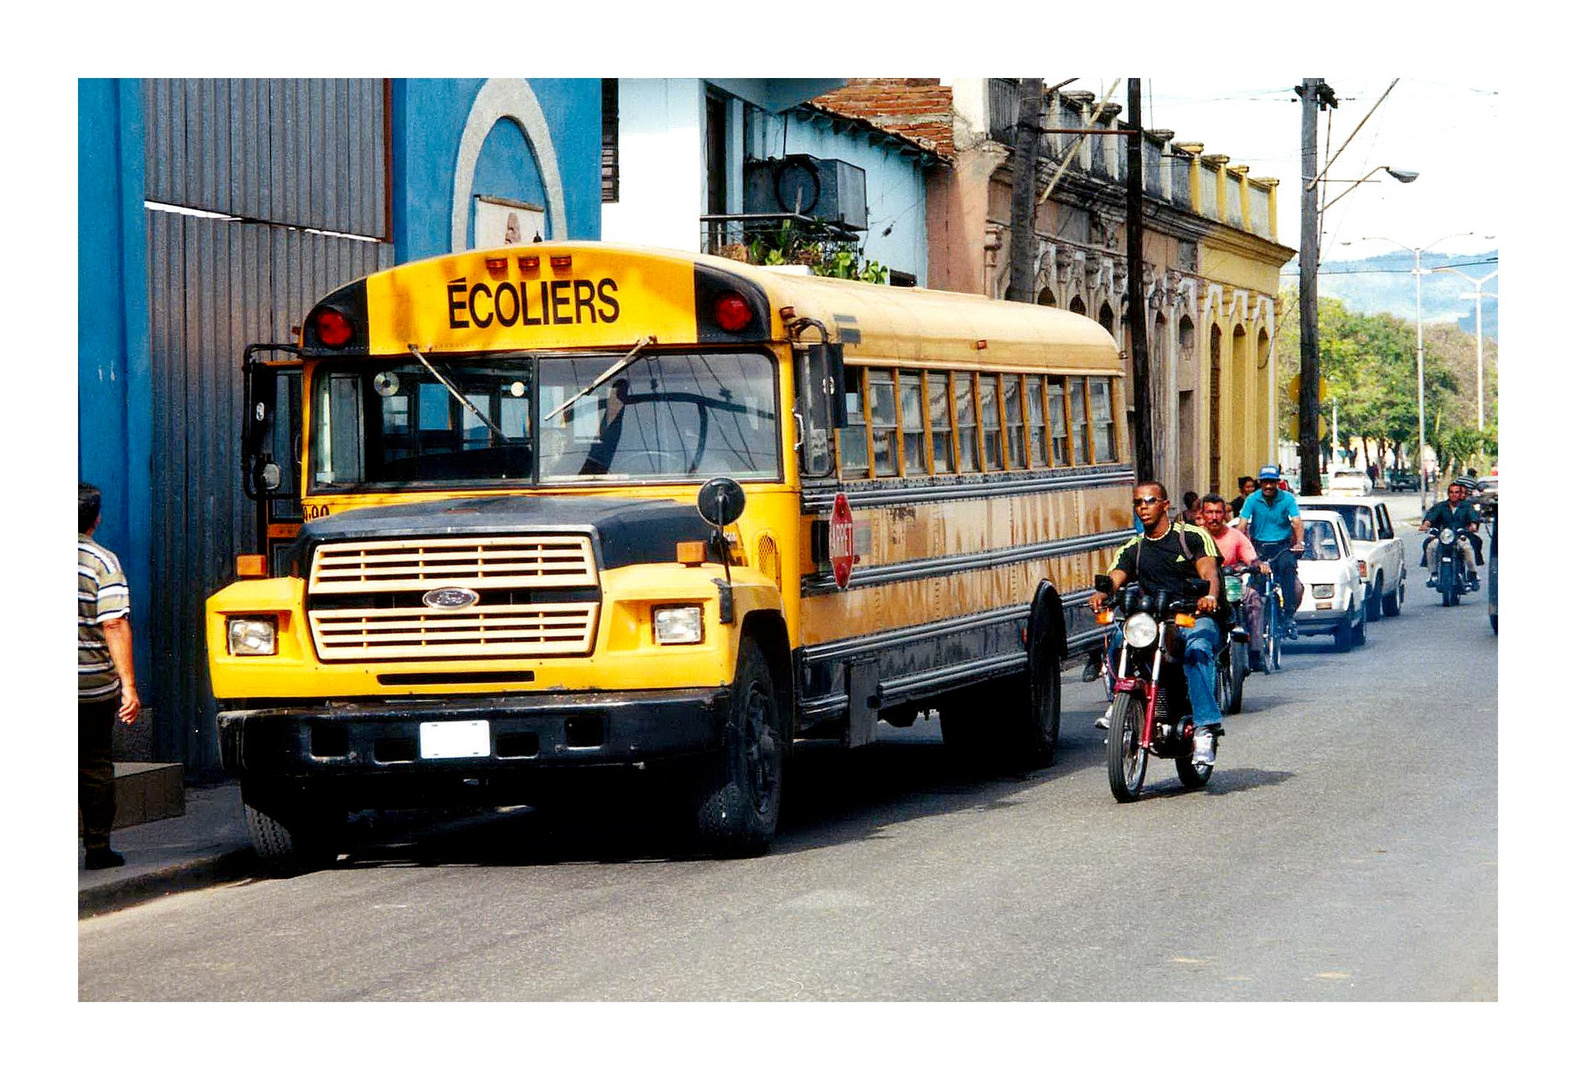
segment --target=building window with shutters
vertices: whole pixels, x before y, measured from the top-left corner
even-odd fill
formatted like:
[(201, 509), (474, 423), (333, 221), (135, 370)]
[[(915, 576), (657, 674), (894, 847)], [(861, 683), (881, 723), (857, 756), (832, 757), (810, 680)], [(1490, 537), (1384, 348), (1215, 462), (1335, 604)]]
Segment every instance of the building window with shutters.
[(605, 203), (619, 201), (618, 88), (618, 79), (602, 79), (601, 185), (601, 200)]

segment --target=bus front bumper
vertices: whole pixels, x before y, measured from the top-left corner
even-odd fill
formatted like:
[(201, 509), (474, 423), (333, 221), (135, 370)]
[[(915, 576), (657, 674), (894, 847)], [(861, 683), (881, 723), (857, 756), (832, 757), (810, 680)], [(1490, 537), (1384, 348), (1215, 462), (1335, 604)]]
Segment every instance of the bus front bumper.
[[(337, 801), (368, 807), (477, 801), (485, 804), (506, 793), (527, 788), (547, 774), (587, 767), (630, 767), (690, 757), (721, 748), (731, 697), (728, 687), (692, 690), (499, 696), (461, 699), (392, 699), (333, 704), (288, 704), (219, 711), (218, 722), (222, 765), (246, 784), (307, 786)], [(460, 728), (423, 729), (426, 724), (457, 724), (464, 728), (457, 752), (453, 732)]]

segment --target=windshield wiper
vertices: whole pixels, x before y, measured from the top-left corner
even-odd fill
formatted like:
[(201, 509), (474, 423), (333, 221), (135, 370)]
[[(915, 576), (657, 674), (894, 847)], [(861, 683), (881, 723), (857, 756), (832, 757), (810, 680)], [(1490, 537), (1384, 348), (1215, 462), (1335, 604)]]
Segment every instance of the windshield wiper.
[(501, 439), (508, 441), (508, 436), (455, 387), (436, 367), (424, 357), (414, 344), (408, 344), (408, 350), (439, 382), (453, 398)]
[(564, 402), (545, 417), (543, 423), (553, 420), (581, 399), (592, 392), (632, 364), (641, 351), (656, 341), (655, 336), (648, 336), (639, 340), (631, 350), (603, 372), (590, 384)]

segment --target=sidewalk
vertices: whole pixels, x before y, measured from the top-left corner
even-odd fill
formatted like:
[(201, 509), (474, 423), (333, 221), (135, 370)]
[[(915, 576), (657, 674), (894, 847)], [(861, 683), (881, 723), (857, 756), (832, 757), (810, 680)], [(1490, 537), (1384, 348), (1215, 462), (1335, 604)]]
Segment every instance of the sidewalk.
[(79, 848), (79, 918), (106, 913), (166, 894), (251, 876), (256, 871), (256, 859), (247, 833), (238, 782), (230, 781), (218, 784), (186, 787), (184, 815), (115, 830), (111, 845), (127, 858), (124, 867), (91, 871), (82, 869), (82, 853)]

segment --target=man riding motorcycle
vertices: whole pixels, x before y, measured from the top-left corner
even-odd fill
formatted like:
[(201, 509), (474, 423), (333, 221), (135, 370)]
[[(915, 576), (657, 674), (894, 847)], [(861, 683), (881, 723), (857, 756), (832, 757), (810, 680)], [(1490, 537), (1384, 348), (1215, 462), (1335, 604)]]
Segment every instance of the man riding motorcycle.
[[(1223, 569), (1235, 566), (1247, 566), (1262, 574), (1272, 574), (1272, 567), (1260, 560), (1252, 543), (1243, 532), (1226, 524), (1229, 511), (1228, 506), (1220, 495), (1211, 492), (1201, 499), (1202, 525), (1210, 534), (1219, 550)], [(1250, 638), (1250, 671), (1263, 672), (1266, 668), (1259, 645), (1262, 639), (1263, 627), (1262, 601), (1255, 589), (1244, 589), (1242, 602)]]
[[(1431, 528), (1455, 530), (1460, 565), (1467, 568), (1472, 589), (1478, 587), (1478, 577), (1472, 559), (1468, 558), (1467, 542), (1478, 531), (1480, 516), (1467, 500), (1467, 484), (1459, 477), (1450, 483), (1447, 489), (1447, 499), (1437, 502), (1424, 516), (1418, 528), (1425, 533)], [(1424, 559), (1430, 575), (1427, 584), (1430, 588), (1437, 586), (1439, 551), (1432, 537), (1424, 540)]]
[[(1146, 480), (1133, 488), (1133, 508), (1145, 530), (1120, 547), (1108, 575), (1117, 590), (1131, 578), (1149, 592), (1167, 591), (1173, 595), (1182, 595), (1189, 579), (1200, 578), (1209, 583), (1209, 593), (1198, 601), (1198, 613), (1212, 617), (1198, 619), (1184, 636), (1184, 669), (1195, 729), (1193, 762), (1198, 765), (1214, 765), (1216, 739), (1221, 730), (1222, 718), (1216, 698), (1216, 657), (1222, 641), (1222, 630), (1217, 621), (1223, 591), (1217, 568), (1219, 553), (1212, 537), (1202, 527), (1170, 520), (1168, 498), (1163, 484)], [(1110, 667), (1115, 670), (1122, 642), (1120, 629), (1112, 635)], [(1089, 600), (1092, 610), (1100, 611), (1109, 595), (1096, 589)]]
[(1281, 476), (1279, 466), (1267, 465), (1259, 471), (1259, 489), (1245, 499), (1240, 514), (1240, 528), (1253, 543), (1259, 557), (1272, 567), (1275, 583), (1280, 587), (1282, 602), (1282, 623), (1289, 639), (1298, 637), (1294, 614), (1301, 600), (1301, 587), (1297, 579), (1296, 558), (1304, 551), (1303, 526), (1295, 497), (1279, 486)]

